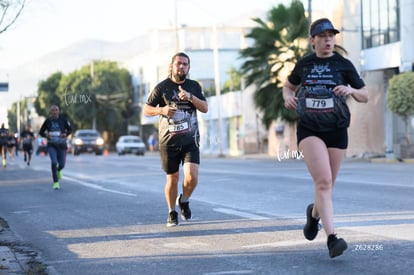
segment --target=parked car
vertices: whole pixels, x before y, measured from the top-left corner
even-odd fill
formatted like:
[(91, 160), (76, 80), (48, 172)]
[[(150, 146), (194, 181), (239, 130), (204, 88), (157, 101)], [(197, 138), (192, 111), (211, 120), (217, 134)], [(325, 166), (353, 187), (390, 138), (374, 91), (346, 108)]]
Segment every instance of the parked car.
[(66, 150), (68, 154), (72, 153), (72, 143), (71, 138), (67, 138), (66, 142), (67, 144), (67, 150)]
[(116, 146), (116, 150), (118, 154), (118, 155), (122, 155), (130, 153), (131, 154), (142, 155), (146, 154), (145, 153), (146, 148), (144, 143), (140, 137), (138, 136), (128, 135), (124, 135), (126, 136), (120, 136), (115, 146)]
[(102, 155), (104, 151), (104, 141), (101, 135), (97, 130), (91, 129), (82, 129), (76, 131), (72, 138), (71, 143), (71, 149), (73, 155), (78, 155), (81, 153), (94, 153), (97, 155)]
[[(37, 144), (36, 155), (43, 154), (41, 155), (46, 155), (48, 154), (47, 139), (39, 136), (37, 139)], [(22, 148), (21, 149), (22, 151)]]

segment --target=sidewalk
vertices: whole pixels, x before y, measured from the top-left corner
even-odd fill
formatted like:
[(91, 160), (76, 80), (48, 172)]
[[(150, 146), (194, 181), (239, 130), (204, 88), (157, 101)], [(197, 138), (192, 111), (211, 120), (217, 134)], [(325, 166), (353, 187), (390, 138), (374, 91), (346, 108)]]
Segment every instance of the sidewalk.
[(38, 275), (47, 273), (41, 273), (41, 269), (35, 266), (41, 265), (36, 259), (36, 254), (28, 248), (23, 246), (17, 239), (4, 220), (0, 218), (0, 274), (4, 275), (15, 274), (34, 274)]
[[(42, 264), (37, 252), (27, 244), (18, 238), (5, 220), (0, 216), (0, 275), (24, 275), (28, 274), (39, 275), (43, 275), (47, 274), (46, 269), (46, 265)], [(30, 175), (24, 175), (26, 171), (30, 170), (19, 169), (12, 164), (7, 166), (8, 171), (0, 171), (1, 179), (5, 181), (16, 180), (14, 171), (18, 171), (23, 177), (29, 177)]]

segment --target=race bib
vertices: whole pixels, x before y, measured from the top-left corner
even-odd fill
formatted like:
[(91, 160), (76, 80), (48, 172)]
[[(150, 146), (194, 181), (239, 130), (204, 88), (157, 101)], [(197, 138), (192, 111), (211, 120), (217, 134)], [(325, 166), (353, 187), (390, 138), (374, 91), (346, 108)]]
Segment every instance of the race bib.
[(33, 141), (29, 138), (25, 137), (23, 140), (23, 143), (26, 144), (31, 144), (32, 142)]
[(334, 101), (332, 95), (323, 95), (307, 94), (305, 100), (305, 104), (307, 111), (326, 112), (333, 112), (334, 110)]
[(180, 133), (184, 133), (189, 131), (189, 125), (188, 121), (182, 121), (178, 122), (174, 122), (173, 124), (169, 124), (168, 127), (169, 132), (175, 134)]
[(50, 131), (49, 133), (50, 137), (60, 137), (61, 133), (60, 131)]

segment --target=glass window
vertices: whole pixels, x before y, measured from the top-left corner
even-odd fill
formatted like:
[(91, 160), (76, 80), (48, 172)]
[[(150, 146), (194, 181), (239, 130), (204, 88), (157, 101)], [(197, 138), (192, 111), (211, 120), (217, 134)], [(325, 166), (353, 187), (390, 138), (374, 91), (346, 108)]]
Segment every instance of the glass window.
[(399, 41), (400, 37), (399, 32), (399, 0), (361, 0), (362, 17), (361, 21), (362, 25), (362, 49), (370, 48)]

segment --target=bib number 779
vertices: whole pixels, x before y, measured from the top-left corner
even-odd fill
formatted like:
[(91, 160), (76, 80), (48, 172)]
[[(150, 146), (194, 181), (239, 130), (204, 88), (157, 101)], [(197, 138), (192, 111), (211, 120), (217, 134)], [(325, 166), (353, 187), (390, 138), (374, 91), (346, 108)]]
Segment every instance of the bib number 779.
[(332, 96), (331, 98), (319, 98), (321, 99), (315, 98), (306, 98), (306, 107), (312, 109), (330, 109), (334, 107), (333, 100)]

